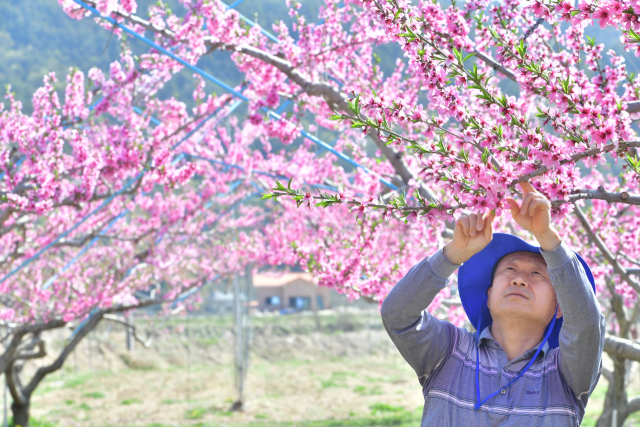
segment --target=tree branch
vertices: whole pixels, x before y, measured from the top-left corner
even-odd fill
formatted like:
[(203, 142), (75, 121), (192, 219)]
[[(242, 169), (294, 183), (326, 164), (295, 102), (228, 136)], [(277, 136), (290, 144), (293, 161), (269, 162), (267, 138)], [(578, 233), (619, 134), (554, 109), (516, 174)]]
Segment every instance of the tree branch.
[[(513, 81), (517, 81), (514, 72), (503, 66), (486, 54), (476, 50), (472, 53), (481, 60), (506, 77)], [(627, 113), (636, 113), (640, 112), (640, 101), (627, 101)]]
[(640, 410), (640, 396), (635, 396), (631, 398), (630, 398), (624, 408), (624, 412), (630, 414), (636, 412)]
[(136, 340), (146, 348), (149, 348), (153, 340), (153, 336), (148, 337), (147, 340), (142, 339), (139, 335), (135, 326), (118, 317), (113, 315), (106, 314), (103, 316), (104, 320), (107, 320), (124, 325), (133, 335)]
[[(36, 335), (30, 342), (19, 348), (15, 357), (14, 356), (14, 360), (25, 360), (41, 358), (46, 356), (45, 342), (41, 339), (39, 335)], [(37, 352), (32, 351), (35, 347), (39, 348)]]
[(621, 276), (635, 291), (640, 293), (640, 283), (634, 278), (629, 275), (625, 267), (622, 266), (611, 252), (606, 245), (593, 230), (581, 209), (578, 205), (574, 205), (574, 211), (590, 239), (590, 240), (594, 242), (601, 252), (603, 256), (612, 266), (615, 272)]
[(7, 386), (14, 401), (15, 402), (22, 406), (27, 403), (27, 399), (24, 394), (24, 391), (19, 379), (19, 373), (15, 371), (20, 368), (12, 362), (5, 371), (5, 375)]
[(486, 54), (482, 52), (476, 50), (473, 52), (475, 56), (487, 64), (495, 70), (499, 72), (511, 80), (516, 81), (515, 73), (505, 67)]
[(640, 345), (630, 340), (606, 334), (604, 342), (604, 349), (609, 355), (629, 360), (640, 361)]
[(29, 383), (24, 389), (27, 394), (31, 394), (46, 375), (61, 368), (64, 362), (78, 344), (99, 322), (104, 314), (104, 310), (98, 310), (86, 320), (69, 343), (63, 349), (56, 360), (51, 364), (38, 369)]
[(576, 194), (569, 195), (567, 200), (552, 201), (552, 205), (558, 205), (566, 203), (573, 203), (579, 200), (585, 199), (602, 200), (612, 203), (622, 203), (632, 205), (640, 205), (640, 195), (630, 193), (626, 191), (618, 192), (607, 192), (601, 187), (595, 190), (591, 189), (583, 189), (577, 190)]
[(61, 319), (57, 319), (44, 323), (37, 323), (30, 325), (24, 325), (14, 328), (13, 329), (11, 340), (0, 358), (0, 372), (5, 372), (10, 364), (12, 363), (24, 336), (30, 333), (35, 333), (62, 327), (67, 323)]
[[(640, 141), (634, 141), (628, 141), (620, 142), (617, 149), (613, 143), (605, 145), (600, 148), (592, 148), (585, 151), (574, 154), (568, 159), (560, 161), (561, 166), (562, 165), (570, 163), (575, 163), (579, 160), (613, 150), (632, 148), (630, 147), (640, 147)], [(544, 174), (550, 170), (548, 167), (544, 166), (535, 171), (514, 180), (509, 186), (514, 188), (517, 183), (530, 180), (532, 178)]]

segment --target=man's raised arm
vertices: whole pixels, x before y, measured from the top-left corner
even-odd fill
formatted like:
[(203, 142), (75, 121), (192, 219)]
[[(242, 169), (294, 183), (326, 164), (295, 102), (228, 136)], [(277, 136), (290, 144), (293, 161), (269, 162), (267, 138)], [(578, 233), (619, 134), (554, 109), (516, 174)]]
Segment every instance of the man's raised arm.
[(563, 315), (563, 324), (559, 335), (560, 361), (560, 370), (565, 380), (576, 397), (584, 407), (599, 378), (606, 329), (605, 320), (584, 269), (574, 252), (563, 243), (554, 250), (549, 252), (541, 251), (545, 259), (551, 282), (555, 290), (558, 302)]
[(560, 371), (576, 398), (585, 406), (589, 396), (596, 384), (601, 370), (601, 360), (606, 328), (605, 320), (584, 269), (577, 256), (561, 239), (557, 231), (550, 223), (550, 202), (526, 181), (519, 184), (523, 190), (523, 200), (521, 206), (512, 198), (507, 199), (514, 219), (519, 225), (533, 234), (540, 244), (541, 252), (547, 264), (547, 268), (563, 317), (563, 324), (559, 335), (560, 361)]
[(408, 273), (398, 282), (385, 299), (381, 308), (381, 313), (383, 324), (390, 337), (404, 358), (416, 372), (419, 377), (430, 374), (445, 357), (450, 346), (449, 339), (451, 326), (435, 318), (425, 310), (435, 297), (447, 284), (449, 276), (457, 269), (458, 265), (451, 264), (445, 257), (442, 250), (438, 250), (436, 253), (412, 267)]
[(458, 219), (453, 235), (453, 239), (443, 248), (414, 266), (393, 288), (382, 305), (381, 313), (384, 326), (392, 340), (404, 358), (413, 368), (419, 377), (429, 378), (451, 351), (454, 326), (447, 322), (441, 321), (432, 316), (425, 310), (440, 290), (446, 286), (449, 277), (460, 265), (491, 242), (493, 234), (492, 223), (495, 216), (487, 214), (480, 216), (471, 214), (462, 216)]

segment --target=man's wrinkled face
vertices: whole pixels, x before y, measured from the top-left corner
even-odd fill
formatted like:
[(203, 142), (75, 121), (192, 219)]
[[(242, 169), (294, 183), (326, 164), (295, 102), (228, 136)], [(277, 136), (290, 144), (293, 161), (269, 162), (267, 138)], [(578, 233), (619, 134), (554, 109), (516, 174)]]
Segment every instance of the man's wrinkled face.
[[(541, 255), (527, 252), (515, 252), (504, 257), (499, 263), (496, 269), (492, 286), (488, 291), (488, 299), (487, 303), (493, 319), (526, 319), (546, 326), (553, 316), (557, 303), (555, 291), (551, 284), (546, 263)], [(558, 318), (563, 314), (558, 309)]]

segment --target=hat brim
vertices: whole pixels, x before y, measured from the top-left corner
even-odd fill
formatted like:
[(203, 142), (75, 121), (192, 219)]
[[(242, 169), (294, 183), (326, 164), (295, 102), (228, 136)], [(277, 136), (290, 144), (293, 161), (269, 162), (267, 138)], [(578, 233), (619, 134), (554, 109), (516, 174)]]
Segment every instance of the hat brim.
[[(491, 277), (494, 265), (501, 257), (514, 252), (530, 252), (540, 254), (540, 247), (532, 245), (513, 235), (501, 233), (494, 233), (492, 241), (481, 251), (473, 256), (460, 267), (458, 274), (458, 291), (463, 307), (468, 318), (474, 327), (478, 324), (478, 317), (482, 315), (481, 324), (483, 329), (492, 324), (492, 318), (488, 309), (482, 309), (486, 292), (491, 285)], [(560, 330), (563, 322), (561, 317), (556, 322), (548, 341), (550, 348), (554, 348), (559, 345), (558, 340)], [(591, 270), (583, 259), (576, 253), (577, 257), (584, 269), (595, 294), (595, 282)]]

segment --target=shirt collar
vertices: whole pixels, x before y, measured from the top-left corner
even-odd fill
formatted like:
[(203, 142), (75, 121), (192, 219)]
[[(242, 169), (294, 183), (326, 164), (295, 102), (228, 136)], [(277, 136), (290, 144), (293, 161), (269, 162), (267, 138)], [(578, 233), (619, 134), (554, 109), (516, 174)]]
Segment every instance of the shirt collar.
[[(493, 337), (491, 333), (491, 326), (487, 326), (482, 331), (479, 338), (480, 342), (486, 341), (490, 343), (491, 346), (502, 349), (498, 343)], [(523, 356), (532, 356), (538, 348), (542, 340), (536, 346), (529, 350), (524, 353)], [(549, 349), (549, 343), (545, 342), (540, 352), (544, 355), (545, 357)]]

